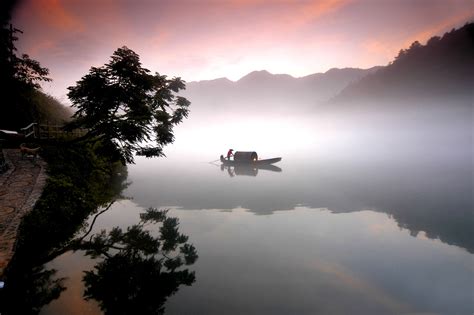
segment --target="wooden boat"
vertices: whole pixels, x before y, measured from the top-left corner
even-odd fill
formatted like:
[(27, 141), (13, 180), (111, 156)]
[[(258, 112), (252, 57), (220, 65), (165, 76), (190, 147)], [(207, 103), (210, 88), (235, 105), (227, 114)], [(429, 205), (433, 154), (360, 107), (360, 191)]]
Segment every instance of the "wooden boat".
[(221, 161), (224, 165), (228, 166), (239, 165), (254, 165), (261, 166), (273, 164), (278, 162), (282, 159), (281, 157), (268, 159), (258, 160), (243, 161), (227, 160), (222, 156), (221, 157)]
[(234, 160), (229, 160), (225, 159), (223, 155), (220, 156), (220, 160), (222, 164), (227, 166), (242, 165), (250, 165), (261, 166), (273, 164), (281, 161), (281, 157), (266, 159), (258, 159), (258, 155), (254, 152), (249, 152), (237, 151), (234, 155)]

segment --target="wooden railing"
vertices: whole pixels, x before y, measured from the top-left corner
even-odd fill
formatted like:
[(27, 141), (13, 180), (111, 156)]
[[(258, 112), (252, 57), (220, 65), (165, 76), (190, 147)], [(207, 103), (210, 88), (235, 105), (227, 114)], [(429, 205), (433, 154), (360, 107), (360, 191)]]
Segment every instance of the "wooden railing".
[(37, 123), (31, 123), (31, 124), (25, 127), (20, 129), (21, 133), (23, 133), (26, 139), (32, 136), (34, 137), (32, 138), (36, 138)]
[(31, 137), (37, 139), (67, 139), (80, 137), (84, 135), (88, 132), (88, 129), (83, 129), (81, 128), (75, 129), (71, 131), (67, 131), (63, 130), (64, 125), (57, 125), (43, 124), (33, 123), (21, 129), (21, 131), (24, 135), (26, 139)]

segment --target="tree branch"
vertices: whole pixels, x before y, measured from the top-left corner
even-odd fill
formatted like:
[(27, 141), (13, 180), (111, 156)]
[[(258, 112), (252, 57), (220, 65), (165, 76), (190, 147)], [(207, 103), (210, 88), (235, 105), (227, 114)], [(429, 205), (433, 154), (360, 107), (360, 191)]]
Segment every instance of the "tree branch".
[(106, 208), (95, 215), (91, 224), (88, 231), (83, 236), (78, 239), (77, 238), (77, 242), (82, 242), (87, 235), (91, 232), (96, 221), (99, 216), (110, 209), (110, 207), (114, 204), (116, 200), (113, 200)]

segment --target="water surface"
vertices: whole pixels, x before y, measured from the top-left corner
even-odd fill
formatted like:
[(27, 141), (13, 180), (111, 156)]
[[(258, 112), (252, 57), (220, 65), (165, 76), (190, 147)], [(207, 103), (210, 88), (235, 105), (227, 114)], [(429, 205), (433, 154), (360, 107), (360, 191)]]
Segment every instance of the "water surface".
[[(150, 207), (171, 209), (169, 215), (179, 218), (181, 230), (197, 248), (199, 259), (190, 269), (196, 272), (196, 281), (190, 286), (182, 286), (164, 305), (166, 312), (172, 314), (400, 314), (424, 313), (445, 314), (472, 314), (474, 287), (474, 229), (471, 156), (454, 152), (417, 150), (407, 148), (403, 151), (375, 150), (367, 145), (365, 150), (352, 151), (353, 154), (331, 154), (327, 152), (281, 153), (283, 160), (272, 169), (241, 168), (235, 169), (222, 168), (215, 160), (221, 152), (188, 158), (177, 150), (164, 159), (137, 158), (137, 163), (129, 168), (129, 186), (124, 194), (132, 199), (117, 201), (110, 210), (99, 217), (94, 230), (109, 229), (115, 226), (126, 227), (139, 221), (139, 213)], [(68, 288), (61, 296), (43, 309), (42, 314), (101, 312), (96, 300), (83, 301), (82, 271), (92, 269), (95, 263), (80, 252), (64, 254), (48, 265), (59, 270), (58, 276), (65, 276)]]

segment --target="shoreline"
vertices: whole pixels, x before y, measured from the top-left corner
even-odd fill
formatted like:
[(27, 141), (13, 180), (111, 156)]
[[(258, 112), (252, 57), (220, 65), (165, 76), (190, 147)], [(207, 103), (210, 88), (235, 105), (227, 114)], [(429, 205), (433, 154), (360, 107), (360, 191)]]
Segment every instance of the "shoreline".
[(0, 175), (0, 279), (2, 279), (5, 271), (14, 254), (20, 225), (23, 217), (31, 211), (42, 194), (47, 179), (46, 170), (47, 163), (39, 156), (35, 158), (27, 157), (21, 157), (19, 149), (3, 149), (4, 156), (9, 168), (6, 172)]

